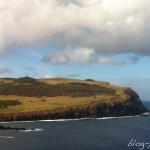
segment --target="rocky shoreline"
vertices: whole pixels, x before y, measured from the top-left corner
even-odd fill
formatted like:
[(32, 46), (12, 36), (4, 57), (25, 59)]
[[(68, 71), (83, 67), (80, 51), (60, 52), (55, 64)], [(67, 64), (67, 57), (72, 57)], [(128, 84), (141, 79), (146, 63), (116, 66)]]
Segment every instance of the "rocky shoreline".
[(24, 130), (22, 131), (28, 130), (24, 128), (12, 127), (6, 126), (8, 127), (2, 126), (0, 126), (0, 130), (15, 131)]
[(112, 117), (127, 116), (138, 115), (149, 111), (142, 103), (137, 93), (133, 91), (131, 92), (130, 90), (130, 92), (128, 95), (128, 99), (125, 101), (110, 102), (108, 103), (97, 102), (90, 104), (82, 106), (76, 106), (68, 108), (53, 110), (48, 110), (29, 112), (16, 113), (4, 114), (0, 114), (0, 122), (9, 121), (33, 121), (38, 120), (57, 119), (67, 119), (86, 118), (93, 118)]

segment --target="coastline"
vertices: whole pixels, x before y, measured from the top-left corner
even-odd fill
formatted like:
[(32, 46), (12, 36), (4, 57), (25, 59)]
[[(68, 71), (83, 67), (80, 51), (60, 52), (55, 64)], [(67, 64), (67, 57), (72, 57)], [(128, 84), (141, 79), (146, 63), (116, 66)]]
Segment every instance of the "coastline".
[(131, 99), (133, 100), (128, 100), (124, 102), (120, 102), (112, 104), (108, 103), (97, 103), (97, 102), (90, 105), (80, 106), (56, 110), (51, 111), (51, 110), (38, 111), (21, 113), (20, 113), (0, 114), (0, 122), (17, 121), (26, 121), (45, 120), (55, 120), (62, 119), (60, 120), (69, 119), (89, 118), (91, 118), (95, 119), (96, 118), (115, 117), (132, 116), (139, 115), (146, 112), (150, 112), (149, 111), (142, 103), (139, 99)]
[[(17, 101), (15, 96), (1, 96), (1, 105), (0, 122), (17, 121), (26, 121), (47, 120), (61, 120), (68, 119), (91, 118), (98, 118), (113, 117), (132, 116), (139, 115), (149, 111), (142, 103), (140, 99), (138, 94), (130, 88), (117, 87), (112, 85), (102, 85), (105, 83), (96, 83), (99, 85), (94, 85), (93, 83), (87, 84), (87, 81), (73, 82), (72, 81), (68, 83), (64, 82), (63, 84), (57, 84), (55, 85), (42, 83), (30, 78), (22, 78), (20, 79), (15, 79), (8, 87), (14, 87), (14, 84), (21, 87), (22, 85), (26, 90), (28, 86), (31, 88), (26, 94), (30, 94), (28, 92), (32, 95), (25, 95), (22, 93), (24, 96), (28, 96), (19, 101), (23, 97), (18, 97)], [(60, 97), (52, 100), (50, 94), (49, 97), (37, 99), (35, 96), (39, 96), (37, 92), (34, 88), (39, 89), (44, 85), (43, 88), (47, 87), (57, 87), (58, 89), (64, 85), (68, 88), (75, 90), (75, 88), (80, 94), (76, 94), (76, 98), (71, 98), (71, 95), (68, 96), (66, 101), (66, 97)], [(106, 93), (101, 97), (95, 96), (91, 98), (88, 94), (88, 90), (95, 93), (96, 91), (101, 92), (102, 88)], [(84, 99), (80, 99), (82, 96), (85, 97), (85, 95), (81, 95), (85, 92), (89, 96)], [(86, 89), (87, 85), (90, 86), (91, 89)], [(15, 100), (10, 100), (6, 99), (6, 97), (10, 99), (14, 98)], [(18, 92), (18, 86), (15, 90), (15, 92)], [(33, 88), (36, 92), (32, 93)], [(22, 80), (27, 82), (23, 83), (22, 84)], [(30, 80), (34, 80), (33, 84)], [(48, 88), (48, 92), (52, 91)], [(59, 95), (59, 91), (55, 94)], [(42, 90), (42, 93), (40, 93), (46, 95)], [(3, 84), (7, 87), (9, 85)], [(21, 92), (25, 92), (22, 89)], [(99, 95), (103, 95), (100, 92)], [(78, 91), (77, 89), (82, 88)], [(113, 92), (111, 94), (108, 92)], [(71, 94), (70, 92), (66, 94)], [(81, 103), (84, 101), (84, 104)], [(29, 83), (26, 81), (30, 81)], [(17, 96), (17, 93), (13, 93), (16, 94)]]
[(129, 118), (136, 117), (140, 117), (140, 115), (134, 115), (132, 116), (123, 116), (113, 117), (109, 117), (95, 118), (85, 118), (71, 119), (61, 119), (47, 120), (42, 120), (28, 121), (12, 121), (4, 122), (0, 122), (0, 124), (15, 123), (27, 123), (42, 122), (62, 122), (73, 121), (77, 121), (92, 120), (100, 120), (115, 119), (120, 119)]

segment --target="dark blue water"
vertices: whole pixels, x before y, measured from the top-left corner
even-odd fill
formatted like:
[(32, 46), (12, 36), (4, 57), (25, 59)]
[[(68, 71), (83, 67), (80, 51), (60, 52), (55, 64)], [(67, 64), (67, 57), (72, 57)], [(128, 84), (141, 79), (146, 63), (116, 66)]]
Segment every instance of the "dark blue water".
[[(49, 122), (26, 122), (6, 123), (1, 125), (16, 127), (34, 128), (43, 129), (43, 131), (33, 131), (29, 132), (15, 131), (0, 131), (0, 150), (138, 150), (143, 149), (145, 150), (150, 148), (149, 144), (142, 146), (142, 142), (150, 143), (150, 116), (146, 117), (136, 116), (137, 117), (119, 118), (114, 119), (92, 120), (65, 121)], [(145, 105), (150, 108), (150, 102), (144, 102)], [(131, 139), (133, 141), (130, 143)]]

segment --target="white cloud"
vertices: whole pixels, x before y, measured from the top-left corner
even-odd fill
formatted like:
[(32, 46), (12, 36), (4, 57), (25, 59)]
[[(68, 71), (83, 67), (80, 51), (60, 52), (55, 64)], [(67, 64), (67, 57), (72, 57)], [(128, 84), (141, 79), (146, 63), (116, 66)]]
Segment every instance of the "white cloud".
[[(18, 47), (30, 46), (34, 46), (38, 43), (56, 44), (59, 48), (62, 53), (66, 52), (66, 48), (69, 47), (73, 50), (78, 47), (89, 47), (95, 50), (95, 53), (99, 55), (104, 54), (109, 54), (132, 53), (146, 55), (150, 56), (150, 41), (149, 43), (150, 36), (150, 11), (149, 7), (150, 5), (150, 0), (92, 0), (88, 1), (84, 0), (12, 0), (1, 0), (0, 5), (0, 55)], [(64, 62), (68, 61), (66, 57), (60, 58), (60, 62)]]
[(81, 63), (86, 64), (91, 63), (95, 61), (94, 58), (94, 53), (95, 53), (93, 49), (85, 48), (78, 48), (73, 50), (71, 49), (66, 49), (64, 53), (64, 51), (58, 51), (55, 53), (50, 54), (47, 56), (45, 56), (42, 60), (42, 61), (47, 62), (54, 64), (66, 64)]
[(41, 60), (42, 62), (54, 64), (59, 65), (64, 64), (62, 65), (79, 64), (86, 64), (99, 63), (103, 65), (109, 65), (120, 66), (128, 64), (134, 64), (138, 63), (139, 59), (140, 58), (135, 55), (127, 55), (123, 57), (120, 55), (116, 57), (114, 56), (108, 57), (101, 55), (96, 55), (98, 54), (94, 52), (96, 51), (90, 48), (79, 48), (71, 49), (69, 48), (62, 51), (58, 50), (53, 52), (46, 56)]
[(122, 60), (115, 59), (108, 57), (100, 57), (98, 60), (99, 63), (107, 65), (123, 65), (127, 63), (126, 61)]
[(136, 16), (132, 15), (128, 17), (126, 21), (128, 23), (126, 24), (132, 23), (132, 22), (135, 17)]
[(104, 58), (99, 58), (99, 62), (103, 64), (111, 64), (112, 63), (112, 59), (107, 57), (102, 57)]

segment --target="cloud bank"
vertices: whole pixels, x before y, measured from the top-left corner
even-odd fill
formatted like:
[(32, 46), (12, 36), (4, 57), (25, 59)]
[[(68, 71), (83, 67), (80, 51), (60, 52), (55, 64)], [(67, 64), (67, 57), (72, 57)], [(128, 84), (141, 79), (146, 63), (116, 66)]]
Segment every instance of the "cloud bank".
[(91, 63), (95, 61), (94, 57), (95, 53), (93, 49), (89, 49), (85, 48), (84, 49), (80, 48), (76, 49), (69, 49), (61, 51), (60, 50), (54, 53), (52, 53), (42, 59), (43, 62), (48, 62), (54, 64), (67, 64), (80, 63), (87, 64)]
[[(89, 1), (83, 0), (22, 0), (1, 0), (0, 5), (0, 56), (19, 47), (34, 46), (38, 43), (43, 44), (52, 44), (57, 45), (58, 49), (55, 53), (51, 53), (42, 60), (56, 64), (63, 63), (69, 64), (78, 61), (84, 62), (93, 61), (89, 56), (102, 56), (122, 54), (132, 54), (136, 56), (128, 59), (128, 60), (137, 62), (138, 60), (137, 56), (150, 56), (150, 41), (149, 43), (150, 35), (150, 8), (149, 10), (150, 0), (91, 0)], [(85, 50), (93, 50), (86, 57), (84, 54)], [(77, 59), (77, 55), (78, 49), (81, 49), (81, 56)], [(60, 58), (61, 55), (68, 52), (68, 47), (70, 48), (69, 53), (73, 53), (75, 55), (65, 54)], [(100, 62), (110, 62), (107, 60), (101, 59)], [(84, 61), (79, 59), (83, 56)]]

